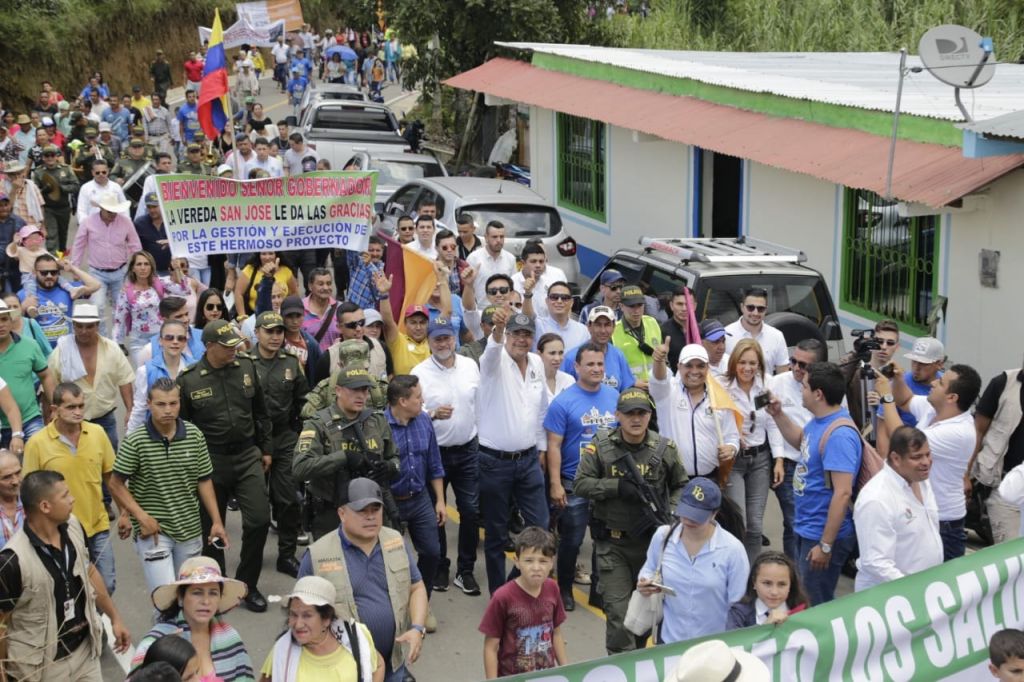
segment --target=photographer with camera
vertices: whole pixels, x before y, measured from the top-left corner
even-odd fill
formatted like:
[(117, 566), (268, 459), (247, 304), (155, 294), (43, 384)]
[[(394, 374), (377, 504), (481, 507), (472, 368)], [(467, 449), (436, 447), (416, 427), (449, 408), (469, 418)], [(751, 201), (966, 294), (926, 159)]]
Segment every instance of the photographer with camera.
[[(842, 358), (839, 364), (846, 382), (846, 397), (849, 411), (858, 427), (863, 431), (866, 422), (872, 420), (878, 407), (878, 397), (874, 390), (875, 372), (882, 372), (891, 379), (894, 373), (892, 358), (899, 344), (900, 336), (899, 328), (896, 322), (891, 320), (882, 320), (871, 330), (854, 330), (850, 333), (855, 337), (853, 345), (854, 350)], [(874, 443), (875, 437), (873, 428), (867, 439)]]
[(612, 337), (612, 343), (623, 352), (635, 381), (635, 387), (647, 390), (649, 377), (653, 364), (654, 347), (661, 345), (662, 332), (658, 322), (655, 318), (644, 314), (645, 306), (645, 298), (642, 289), (636, 285), (629, 285), (623, 288), (621, 303), (622, 319), (617, 322)]

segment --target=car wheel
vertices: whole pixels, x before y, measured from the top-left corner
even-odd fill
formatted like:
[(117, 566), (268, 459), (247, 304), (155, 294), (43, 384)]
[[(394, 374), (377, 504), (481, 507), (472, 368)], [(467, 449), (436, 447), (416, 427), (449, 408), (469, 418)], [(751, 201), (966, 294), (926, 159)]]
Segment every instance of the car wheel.
[(776, 328), (783, 333), (788, 347), (792, 347), (801, 341), (812, 337), (827, 346), (825, 337), (813, 321), (799, 314), (790, 312), (777, 312), (769, 315), (764, 319), (766, 323)]

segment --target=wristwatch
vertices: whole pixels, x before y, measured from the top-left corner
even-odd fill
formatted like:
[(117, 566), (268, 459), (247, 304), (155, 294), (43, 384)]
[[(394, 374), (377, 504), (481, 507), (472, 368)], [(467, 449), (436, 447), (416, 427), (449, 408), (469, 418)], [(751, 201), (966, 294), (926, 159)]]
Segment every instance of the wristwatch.
[(832, 545), (829, 544), (822, 541), (819, 541), (819, 546), (823, 554), (830, 555), (832, 551)]
[(11, 438), (18, 438), (24, 440), (25, 435), (23, 431), (13, 431), (11, 434)]
[(894, 397), (891, 393), (881, 396), (881, 402), (885, 404), (889, 404), (894, 403)]
[(422, 636), (420, 637), (425, 637), (426, 633), (426, 629), (424, 625), (411, 624), (410, 628), (418, 632)]

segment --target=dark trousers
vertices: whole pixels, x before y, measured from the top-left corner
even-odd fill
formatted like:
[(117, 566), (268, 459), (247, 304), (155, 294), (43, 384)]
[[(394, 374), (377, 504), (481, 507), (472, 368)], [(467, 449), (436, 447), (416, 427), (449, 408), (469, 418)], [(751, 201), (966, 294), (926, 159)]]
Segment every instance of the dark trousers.
[(432, 577), (436, 574), (440, 556), (440, 549), (437, 532), (438, 524), (431, 498), (425, 489), (404, 500), (396, 499), (401, 519), (407, 526), (410, 538), (417, 553), (417, 566), (423, 578), (429, 599), (432, 589)]
[(940, 521), (939, 524), (940, 535), (943, 546), (944, 561), (949, 561), (964, 556), (965, 552), (966, 535), (965, 526), (965, 518), (955, 520)]
[(597, 573), (594, 577), (600, 576), (600, 591), (603, 601), (603, 608), (606, 618), (606, 649), (609, 655), (637, 649), (643, 646), (643, 638), (638, 638), (625, 628), (624, 621), (631, 595), (635, 588), (639, 573), (645, 562), (649, 543), (649, 539), (637, 538), (599, 540), (594, 543), (597, 560)]
[[(476, 438), (463, 446), (449, 448), (441, 447), (442, 462), (445, 471), (444, 488), (446, 492), (450, 484), (454, 492), (456, 505), (459, 516), (457, 574), (473, 572), (479, 541), (479, 452)], [(439, 567), (447, 568), (451, 565), (447, 555), (447, 536), (445, 526), (441, 524), (438, 528), (438, 536), (440, 555)], [(429, 490), (433, 501), (433, 489)]]
[(565, 507), (557, 511), (557, 519), (555, 524), (559, 537), (557, 560), (557, 579), (560, 589), (563, 593), (572, 592), (575, 575), (575, 569), (580, 547), (586, 534), (589, 520), (589, 500), (571, 494), (571, 482), (563, 479), (563, 487), (568, 483), (566, 499), (567, 503)]
[(480, 493), (480, 513), (485, 532), (484, 550), (489, 592), (493, 594), (507, 579), (504, 547), (510, 516), (510, 500), (515, 500), (527, 526), (538, 526), (547, 530), (549, 521), (548, 505), (544, 479), (535, 450), (530, 455), (513, 460), (501, 459), (492, 455), (481, 449), (479, 459)]
[(294, 448), (297, 440), (297, 434), (286, 427), (282, 427), (281, 432), (274, 435), (273, 444), (273, 456), (269, 479), (270, 495), (274, 508), (274, 514), (277, 522), (278, 544), (278, 556), (282, 558), (294, 557), (297, 546), (297, 537), (300, 530), (301, 511), (298, 499), (298, 489), (292, 473), (292, 464)]
[(793, 475), (797, 462), (784, 458), (784, 480), (773, 489), (781, 509), (783, 520), (783, 550), (785, 554), (795, 561), (797, 560), (796, 536), (793, 529), (794, 508)]
[[(116, 454), (119, 445), (117, 429), (116, 408), (103, 415), (89, 421), (102, 427), (103, 428), (111, 443), (112, 448)], [(111, 495), (105, 482), (102, 485), (102, 492), (104, 504), (109, 506), (112, 501)]]
[[(269, 527), (269, 500), (261, 464), (261, 451), (253, 446), (234, 453), (211, 449), (210, 455), (213, 468), (212, 480), (220, 516), (225, 519), (227, 501), (233, 497), (238, 501), (242, 518), (242, 533), (239, 565), (234, 577), (247, 584), (250, 590), (256, 589), (262, 568), (264, 548)], [(227, 576), (224, 552), (207, 544), (204, 548), (204, 555), (215, 559)], [(204, 537), (209, 537), (212, 521), (201, 505), (200, 509)]]
[(316, 500), (311, 500), (314, 507), (310, 529), (310, 532), (314, 541), (327, 534), (336, 531), (340, 524), (340, 519), (337, 508), (333, 507), (324, 501)]
[(46, 247), (49, 252), (63, 251), (67, 250), (67, 240), (71, 210), (70, 205), (58, 208), (44, 207), (44, 219), (47, 231), (46, 242)]
[(806, 593), (813, 606), (831, 601), (834, 597), (835, 589), (843, 567), (850, 555), (856, 548), (856, 535), (852, 533), (847, 537), (836, 539), (832, 546), (832, 551), (830, 555), (830, 562), (824, 570), (812, 570), (808, 560), (808, 555), (812, 548), (819, 544), (819, 541), (797, 536), (798, 571)]

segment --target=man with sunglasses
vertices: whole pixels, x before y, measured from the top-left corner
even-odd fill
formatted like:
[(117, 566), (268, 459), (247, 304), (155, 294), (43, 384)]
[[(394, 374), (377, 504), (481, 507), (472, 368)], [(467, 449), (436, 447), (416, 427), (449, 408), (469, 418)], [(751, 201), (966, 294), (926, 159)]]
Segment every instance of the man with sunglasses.
[(301, 425), (299, 412), (309, 390), (309, 385), (296, 357), (284, 350), (285, 321), (278, 312), (266, 311), (258, 316), (256, 322), (257, 346), (252, 356), (264, 393), (264, 399), (272, 424), (272, 456), (269, 483), (271, 500), (277, 525), (278, 547), (277, 570), (293, 577), (297, 577), (298, 561), (295, 556), (298, 536), (301, 530), (300, 509), (296, 495), (298, 489), (292, 474), (293, 454)]
[(414, 244), (416, 237), (416, 224), (413, 218), (408, 215), (403, 215), (397, 220), (396, 235), (397, 241), (401, 244)]
[(119, 202), (126, 201), (122, 187), (115, 182), (111, 182), (109, 176), (113, 161), (109, 161), (103, 158), (97, 158), (89, 166), (92, 179), (81, 186), (78, 199), (76, 216), (80, 225), (90, 216), (98, 212), (100, 199), (106, 195), (112, 193), (116, 196)]
[(623, 274), (615, 269), (608, 269), (600, 274), (600, 297), (582, 308), (579, 319), (588, 321), (591, 310), (599, 306), (606, 306), (614, 312), (616, 322), (621, 316), (620, 304), (622, 290), (626, 283)]
[[(839, 365), (847, 379), (846, 398), (853, 419), (859, 428), (863, 428), (865, 412), (872, 415), (883, 416), (882, 406), (875, 401), (874, 382), (869, 380), (866, 387), (868, 394), (863, 396), (861, 381), (862, 373), (855, 352), (850, 352), (840, 360)], [(876, 372), (884, 372), (891, 363), (900, 341), (900, 331), (897, 323), (891, 319), (877, 322), (873, 330), (874, 339), (878, 342), (879, 349), (871, 351), (871, 356), (868, 365)], [(867, 438), (873, 443), (876, 435), (872, 431)], [(865, 398), (870, 405), (864, 405)]]
[(756, 340), (761, 347), (764, 357), (766, 375), (771, 376), (788, 370), (788, 347), (782, 332), (763, 321), (768, 308), (768, 292), (762, 288), (751, 288), (745, 292), (741, 309), (741, 317), (724, 328), (729, 335), (726, 341), (726, 351), (730, 353), (740, 339), (749, 338)]
[(644, 314), (646, 301), (643, 291), (638, 285), (628, 285), (623, 289), (620, 307), (623, 316), (616, 324), (612, 337), (612, 343), (623, 352), (637, 387), (647, 390), (647, 383), (652, 363), (653, 349), (662, 343), (662, 334), (659, 323), (654, 317)]
[[(92, 174), (92, 165), (98, 161), (105, 161), (108, 168), (112, 167), (116, 160), (116, 156), (113, 150), (107, 145), (98, 140), (99, 132), (95, 127), (89, 126), (84, 129), (84, 143), (77, 148), (72, 159), (72, 169), (82, 181), (91, 177), (95, 179), (96, 176)], [(78, 202), (79, 207), (83, 206), (81, 195)], [(86, 181), (85, 185), (90, 184)]]
[[(60, 338), (71, 333), (71, 318), (74, 300), (90, 296), (101, 288), (100, 282), (88, 273), (65, 260), (60, 262), (47, 252), (38, 257), (33, 265), (36, 282), (36, 296), (27, 296), (24, 289), (18, 293), (23, 309), (28, 316), (30, 309), (35, 309), (34, 318), (41, 328), (51, 347), (55, 348)], [(76, 281), (68, 283), (68, 287), (61, 286), (60, 276), (62, 268), (71, 273)]]
[(548, 333), (556, 333), (561, 337), (565, 348), (571, 348), (579, 346), (590, 340), (590, 334), (585, 326), (581, 323), (571, 319), (572, 297), (570, 285), (565, 280), (552, 282), (548, 287), (546, 293), (548, 316), (538, 316), (535, 320), (538, 339)]
[(487, 298), (479, 304), (476, 297), (476, 289), (475, 282), (480, 278), (480, 273), (474, 269), (470, 268), (465, 271), (463, 279), (464, 284), (462, 300), (466, 326), (473, 337), (478, 339), (487, 335), (481, 330), (481, 310), (477, 306), (513, 309), (511, 301), (513, 296), (518, 296), (512, 285), (512, 278), (508, 275), (501, 273), (496, 273), (490, 276), (485, 284), (484, 291)]
[[(810, 364), (824, 360), (827, 356), (827, 349), (819, 340), (811, 338), (798, 342), (790, 358), (790, 370), (768, 378), (767, 387), (773, 401), (777, 401), (785, 414), (798, 428), (803, 428), (813, 416), (803, 403), (803, 391), (807, 368)], [(774, 463), (774, 470), (771, 484), (781, 508), (783, 519), (783, 552), (796, 562), (796, 537), (793, 529), (794, 507), (793, 474), (801, 455), (800, 450), (787, 443), (780, 431), (774, 429), (769, 432), (769, 442)]]
[(33, 182), (43, 190), (43, 209), (46, 228), (46, 247), (49, 252), (65, 251), (67, 246), (68, 227), (71, 215), (70, 199), (79, 188), (80, 184), (78, 179), (70, 169), (64, 164), (58, 146), (49, 144), (42, 149), (42, 165), (36, 168), (32, 174)]
[(514, 255), (504, 249), (505, 237), (505, 226), (500, 221), (492, 220), (486, 226), (484, 236), (484, 248), (472, 252), (467, 259), (467, 263), (473, 268), (476, 274), (474, 295), (477, 301), (484, 301), (488, 296), (487, 290), (490, 286), (490, 279), (493, 275), (500, 274), (507, 276), (511, 285), (511, 277), (516, 273), (516, 259)]

